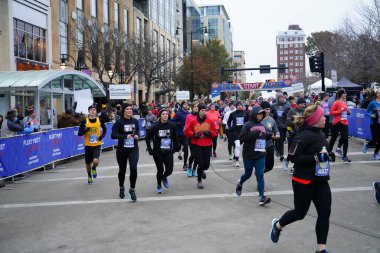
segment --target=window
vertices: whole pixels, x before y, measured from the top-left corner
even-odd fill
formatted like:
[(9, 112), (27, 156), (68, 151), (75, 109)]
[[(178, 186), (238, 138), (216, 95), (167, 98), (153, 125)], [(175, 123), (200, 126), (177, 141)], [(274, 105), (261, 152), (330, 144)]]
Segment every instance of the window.
[(295, 68), (295, 72), (298, 73), (299, 73), (299, 68)]
[(59, 38), (60, 50), (60, 54), (68, 54), (68, 5), (67, 0), (60, 0), (59, 5), (60, 10), (59, 15)]
[(97, 0), (91, 0), (91, 17), (92, 17), (96, 18), (97, 16)]
[(298, 48), (298, 43), (296, 43), (294, 44), (295, 48)]
[(293, 59), (298, 60), (299, 58), (299, 56), (295, 56), (295, 58)]
[(119, 4), (116, 2), (114, 2), (114, 27), (115, 29), (119, 29)]
[(293, 48), (293, 45), (295, 44), (289, 44), (289, 47), (292, 48)]
[(300, 60), (303, 60), (304, 57), (302, 56), (300, 56)]
[(141, 20), (142, 19), (138, 18), (135, 20), (137, 21), (136, 24), (136, 31), (137, 41), (140, 42), (141, 36)]
[(304, 72), (304, 69), (302, 68), (300, 68), (300, 72)]
[(109, 5), (108, 0), (103, 0), (103, 19), (105, 24), (109, 24), (109, 12), (108, 14), (109, 9)]
[(299, 65), (302, 66), (303, 66), (303, 62), (299, 62)]
[(289, 57), (291, 61), (292, 59), (293, 61), (293, 56), (292, 55)]
[(290, 62), (289, 65), (292, 66), (293, 66), (293, 62)]
[(280, 44), (280, 48), (283, 48), (283, 44)]
[(294, 50), (295, 54), (298, 54), (299, 50), (295, 50), (295, 52)]
[(303, 54), (303, 49), (300, 49), (299, 52), (301, 54)]
[(76, 0), (76, 8), (82, 10), (83, 10), (83, 0)]
[[(165, 43), (164, 45), (165, 41), (165, 38), (162, 34), (160, 37), (160, 48), (163, 52), (164, 51)], [(164, 57), (164, 54), (163, 55)]]
[(288, 44), (286, 44), (285, 43), (284, 48), (288, 48)]
[[(15, 19), (13, 20), (14, 32), (14, 56), (18, 57), (41, 62), (46, 62), (46, 30), (20, 20)], [(63, 43), (67, 53), (67, 28), (66, 31), (66, 39)], [(65, 17), (67, 18), (67, 14)], [(64, 17), (61, 19), (65, 19)]]
[(295, 66), (298, 67), (299, 66), (299, 62), (295, 62)]
[(282, 50), (280, 50), (280, 55), (283, 55), (284, 51)]
[(288, 61), (288, 57), (286, 55), (284, 58), (285, 61)]
[(280, 61), (283, 61), (283, 57), (280, 57)]
[(220, 15), (219, 6), (211, 6), (209, 7), (205, 7), (206, 11), (206, 16), (215, 15)]
[(290, 50), (289, 53), (292, 54), (295, 52), (292, 50)]
[(124, 32), (128, 37), (129, 32), (128, 34), (128, 10), (126, 9), (124, 9)]
[(284, 50), (284, 54), (288, 54), (288, 50)]

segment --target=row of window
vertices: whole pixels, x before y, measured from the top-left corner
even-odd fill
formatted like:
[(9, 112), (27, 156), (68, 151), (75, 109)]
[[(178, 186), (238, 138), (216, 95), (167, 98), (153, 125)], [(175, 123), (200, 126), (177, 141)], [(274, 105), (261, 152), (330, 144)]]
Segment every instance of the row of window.
[(281, 42), (290, 41), (288, 42), (295, 41), (303, 41), (303, 37), (288, 37), (286, 38), (279, 38), (279, 41)]
[(287, 57), (289, 56), (283, 56), (285, 57), (280, 56), (280, 61), (285, 60), (283, 61), (294, 60), (299, 60), (303, 61), (304, 59), (304, 57), (302, 56), (291, 56)]
[(304, 53), (303, 49), (299, 49), (301, 50), (280, 50), (280, 55), (287, 54), (301, 54), (303, 55)]
[[(297, 66), (302, 66), (300, 67), (304, 66), (304, 63), (302, 62), (289, 62), (289, 65), (292, 66), (294, 66), (292, 65), (299, 67)], [(280, 61), (287, 60), (283, 58), (285, 57), (280, 57)], [(287, 63), (282, 63), (286, 65), (284, 66), (288, 66), (288, 64)]]
[(14, 39), (14, 56), (40, 62), (46, 62), (46, 30), (41, 28), (25, 22), (17, 19), (13, 19)]
[(279, 47), (282, 48), (294, 48), (292, 47), (297, 48), (303, 48), (304, 44), (300, 43), (295, 43), (291, 44), (280, 44)]
[(286, 73), (300, 73), (304, 72), (304, 68), (288, 68), (290, 69), (286, 69), (285, 72)]

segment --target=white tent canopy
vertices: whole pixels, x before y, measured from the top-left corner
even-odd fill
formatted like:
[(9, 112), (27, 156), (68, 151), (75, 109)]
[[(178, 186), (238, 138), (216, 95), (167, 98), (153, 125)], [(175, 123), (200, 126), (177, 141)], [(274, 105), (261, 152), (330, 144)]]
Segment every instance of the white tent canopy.
[[(322, 80), (320, 80), (312, 84), (308, 87), (309, 94), (315, 93), (316, 94), (322, 93)], [(332, 80), (327, 78), (325, 78), (325, 89), (330, 88), (334, 88), (333, 85)]]

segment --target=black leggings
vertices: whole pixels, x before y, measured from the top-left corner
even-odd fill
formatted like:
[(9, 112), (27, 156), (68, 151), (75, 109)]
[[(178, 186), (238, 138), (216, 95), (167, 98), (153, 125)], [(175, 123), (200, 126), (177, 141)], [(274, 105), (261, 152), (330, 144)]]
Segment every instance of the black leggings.
[(218, 136), (213, 138), (212, 137), (212, 142), (213, 144), (212, 145), (213, 153), (216, 153), (217, 143)]
[(329, 127), (330, 125), (329, 120), (329, 116), (327, 115), (325, 115), (326, 120), (325, 123), (325, 127), (323, 129), (324, 135), (325, 133), (325, 138), (328, 139), (329, 133)]
[(191, 168), (196, 169), (197, 165), (198, 165), (196, 160), (193, 154), (191, 153), (190, 157), (189, 158), (189, 167), (193, 167)]
[(264, 173), (265, 173), (273, 169), (274, 165), (274, 147), (273, 145), (266, 148), (267, 155), (266, 153), (265, 168)]
[(173, 170), (174, 161), (173, 158), (173, 153), (171, 152), (155, 152), (153, 155), (154, 161), (156, 165), (157, 169), (157, 173), (156, 175), (157, 181), (157, 185), (160, 186), (163, 179), (165, 179), (172, 174)]
[(118, 180), (119, 178), (119, 186), (124, 188), (125, 174), (126, 173), (127, 161), (129, 158), (130, 176), (130, 188), (134, 189), (136, 184), (137, 176), (137, 165), (139, 158), (139, 149), (137, 148), (129, 149), (121, 147), (118, 147), (116, 152), (116, 156), (119, 167)]
[(276, 142), (277, 151), (278, 150), (280, 154), (280, 156), (284, 156), (284, 141), (286, 140), (286, 136), (287, 130), (286, 128), (278, 128), (280, 135), (280, 140), (279, 138)]
[(333, 148), (336, 140), (340, 132), (340, 139), (338, 143), (338, 147), (340, 148), (343, 144), (343, 157), (345, 157), (347, 156), (348, 146), (348, 125), (345, 125), (340, 122), (339, 121), (336, 125), (332, 125), (331, 132), (330, 147), (330, 151), (333, 151)]
[(228, 151), (229, 155), (231, 155), (235, 147), (235, 146), (232, 134), (229, 129), (226, 129), (226, 133), (228, 141)]
[(203, 147), (204, 146), (191, 145), (191, 151), (195, 158), (198, 164), (198, 171), (197, 169), (198, 177), (198, 182), (201, 182), (202, 180), (202, 175), (205, 170), (208, 170), (209, 166), (210, 166), (211, 146), (207, 146)]
[(326, 244), (329, 228), (329, 219), (331, 211), (331, 192), (330, 187), (327, 181), (315, 181), (310, 184), (305, 185), (297, 182), (293, 180), (292, 182), (294, 194), (294, 204), (295, 208), (286, 212), (279, 221), (280, 226), (284, 227), (287, 225), (296, 221), (304, 219), (310, 206), (312, 200), (317, 211), (318, 216), (315, 229), (317, 237), (317, 244)]
[(189, 139), (188, 139), (184, 136), (178, 136), (177, 139), (179, 144), (183, 146), (182, 150), (184, 153), (184, 158), (183, 156), (184, 161), (184, 165), (187, 165), (189, 149)]
[(376, 146), (375, 149), (374, 154), (378, 154), (380, 149), (380, 124), (374, 124), (372, 128), (373, 128), (373, 133), (372, 138), (373, 142), (376, 142)]

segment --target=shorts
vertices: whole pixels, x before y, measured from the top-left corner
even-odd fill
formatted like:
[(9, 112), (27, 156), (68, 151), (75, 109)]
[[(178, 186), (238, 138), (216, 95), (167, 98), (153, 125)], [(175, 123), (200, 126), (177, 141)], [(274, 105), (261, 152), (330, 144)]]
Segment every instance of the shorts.
[(98, 146), (85, 146), (85, 162), (86, 164), (90, 164), (92, 163), (94, 159), (99, 159), (100, 157), (100, 153), (101, 147), (100, 145)]

